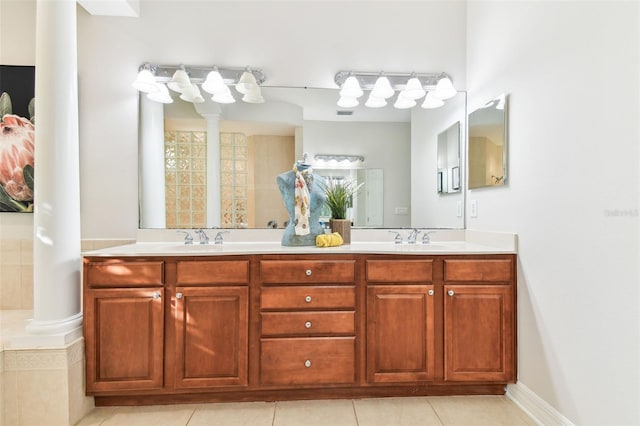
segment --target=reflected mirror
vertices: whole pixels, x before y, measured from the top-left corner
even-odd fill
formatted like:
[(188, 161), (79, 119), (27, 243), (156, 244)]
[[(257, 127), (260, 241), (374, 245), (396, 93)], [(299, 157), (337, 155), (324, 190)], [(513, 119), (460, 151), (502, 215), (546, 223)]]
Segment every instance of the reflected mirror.
[[(436, 135), (456, 122), (464, 122), (466, 115), (466, 93), (461, 92), (438, 110), (384, 108), (368, 108), (363, 105), (349, 109), (337, 107), (338, 89), (262, 87), (263, 104), (250, 104), (239, 101), (232, 104), (217, 104), (208, 98), (201, 104), (185, 102), (172, 92), (174, 103), (163, 105), (140, 96), (139, 146), (140, 190), (140, 228), (190, 228), (218, 226), (232, 228), (283, 228), (288, 218), (275, 179), (277, 175), (291, 168), (306, 153), (317, 174), (351, 179), (364, 185), (354, 199), (352, 215), (354, 227), (397, 228), (416, 226), (429, 227), (464, 228), (463, 218), (453, 210), (436, 205), (439, 200), (429, 200), (429, 210), (438, 212), (440, 219), (434, 220), (414, 208), (414, 174), (434, 170), (436, 163)], [(331, 156), (363, 156), (363, 161), (318, 162), (314, 157), (320, 154)], [(422, 146), (428, 147), (427, 159), (414, 166), (414, 152)], [(422, 178), (415, 188), (423, 192)], [(426, 199), (419, 194), (421, 204)]]
[(499, 186), (505, 185), (507, 176), (507, 126), (508, 96), (503, 94), (487, 103), (482, 107), (469, 114), (468, 129), (468, 151), (469, 161), (468, 184), (470, 189)]
[(437, 145), (437, 192), (443, 194), (460, 192), (460, 122), (456, 122), (446, 130), (438, 134)]

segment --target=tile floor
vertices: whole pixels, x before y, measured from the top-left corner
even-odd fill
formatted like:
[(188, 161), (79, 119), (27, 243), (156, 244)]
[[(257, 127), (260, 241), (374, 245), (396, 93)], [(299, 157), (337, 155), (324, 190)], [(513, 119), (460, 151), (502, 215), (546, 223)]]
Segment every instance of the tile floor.
[(98, 407), (79, 422), (77, 426), (179, 426), (312, 426), (375, 426), (444, 425), (473, 426), (477, 425), (498, 426), (535, 426), (535, 422), (505, 396), (457, 396), (453, 397), (420, 397), (309, 401), (228, 403), (135, 407)]

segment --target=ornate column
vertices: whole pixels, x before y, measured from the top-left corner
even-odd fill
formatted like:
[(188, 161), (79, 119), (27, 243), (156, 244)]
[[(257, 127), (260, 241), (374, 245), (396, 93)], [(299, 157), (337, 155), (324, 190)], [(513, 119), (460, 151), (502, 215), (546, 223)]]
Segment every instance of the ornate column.
[(77, 329), (82, 323), (80, 292), (81, 286), (79, 170), (78, 102), (77, 87), (77, 47), (76, 0), (37, 0), (36, 19), (36, 61), (35, 112), (36, 116), (34, 218), (34, 318), (27, 328), (30, 332), (38, 334), (58, 334)]

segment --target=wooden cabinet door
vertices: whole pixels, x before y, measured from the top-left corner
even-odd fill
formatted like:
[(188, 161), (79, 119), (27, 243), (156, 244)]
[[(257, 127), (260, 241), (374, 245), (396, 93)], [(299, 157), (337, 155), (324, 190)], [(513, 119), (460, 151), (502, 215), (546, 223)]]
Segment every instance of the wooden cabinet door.
[(399, 285), (379, 286), (367, 287), (367, 376), (370, 383), (408, 382), (427, 381), (434, 379), (435, 360), (434, 307), (433, 285)]
[(160, 389), (163, 384), (163, 350), (164, 328), (163, 288), (141, 289), (132, 289), (112, 289), (90, 290), (85, 293), (84, 331), (86, 350), (86, 362), (87, 392), (122, 390), (137, 390)]
[(445, 381), (515, 381), (514, 353), (515, 343), (513, 290), (511, 286), (495, 285), (444, 285), (444, 306), (445, 372)]
[(248, 287), (236, 286), (234, 287), (177, 287), (175, 309), (176, 345), (176, 388), (196, 388), (231, 385), (247, 385), (248, 341)]

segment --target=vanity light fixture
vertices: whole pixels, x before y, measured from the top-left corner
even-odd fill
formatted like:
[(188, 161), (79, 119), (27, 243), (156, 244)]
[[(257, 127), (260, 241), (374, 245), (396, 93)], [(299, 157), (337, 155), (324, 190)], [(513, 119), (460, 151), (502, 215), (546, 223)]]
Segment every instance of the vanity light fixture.
[(166, 84), (162, 83), (155, 83), (158, 90), (154, 92), (147, 93), (146, 97), (156, 102), (168, 104), (169, 103), (173, 103), (173, 99), (170, 95)]
[(188, 102), (201, 103), (205, 101), (198, 85), (206, 92), (213, 95), (212, 100), (219, 103), (231, 103), (236, 102), (228, 87), (235, 85), (238, 91), (245, 90), (243, 100), (249, 103), (260, 103), (264, 102), (259, 86), (265, 82), (265, 76), (262, 70), (248, 67), (224, 67), (172, 65), (160, 65), (145, 63), (139, 67), (139, 73), (133, 85), (137, 90), (146, 93), (158, 93), (148, 98), (158, 102), (169, 103), (172, 95), (161, 86), (166, 84), (169, 89), (180, 94), (180, 99)]
[[(373, 108), (386, 107), (386, 100), (399, 91), (398, 97), (394, 103), (395, 108), (410, 108), (418, 103), (414, 101), (425, 96), (430, 97), (422, 103), (423, 108), (435, 108), (443, 105), (443, 100), (453, 97), (457, 92), (454, 87), (450, 76), (445, 73), (402, 73), (341, 71), (335, 74), (334, 81), (341, 89), (341, 99), (340, 103), (344, 103), (342, 91), (354, 85), (353, 81), (347, 84), (347, 80), (356, 79), (361, 90), (370, 92), (365, 106)], [(354, 104), (351, 108), (355, 107), (359, 104)]]
[(438, 108), (444, 105), (444, 101), (437, 96), (436, 95), (433, 91), (429, 91), (426, 96), (424, 101), (421, 106), (422, 108), (427, 109), (433, 109)]
[(329, 166), (337, 167), (344, 166), (349, 166), (363, 163), (365, 159), (364, 156), (358, 155), (349, 155), (327, 154), (317, 154), (313, 157), (316, 161), (316, 167)]

